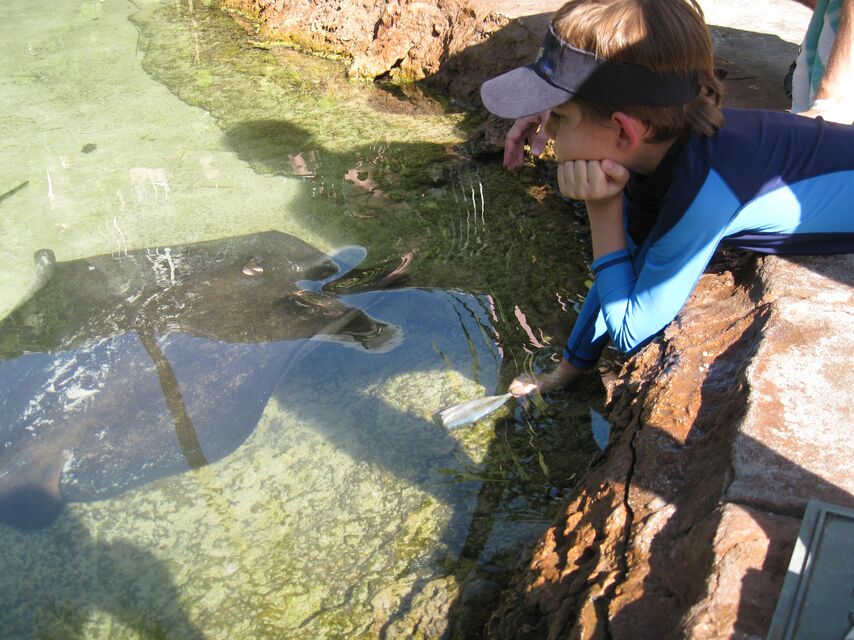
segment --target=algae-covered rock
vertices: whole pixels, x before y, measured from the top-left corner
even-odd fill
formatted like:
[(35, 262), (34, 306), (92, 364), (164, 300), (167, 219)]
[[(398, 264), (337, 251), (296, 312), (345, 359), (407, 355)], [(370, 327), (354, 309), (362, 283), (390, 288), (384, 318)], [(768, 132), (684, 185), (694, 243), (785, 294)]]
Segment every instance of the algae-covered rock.
[(396, 79), (406, 81), (419, 80), (437, 73), (443, 63), (469, 46), (485, 39), (488, 35), (508, 22), (507, 18), (492, 13), (481, 5), (461, 0), (431, 0), (427, 2), (389, 2), (374, 0), (304, 2), (300, 0), (223, 0), (222, 5), (258, 20), (260, 37), (278, 40), (312, 51), (342, 56), (350, 59), (349, 74), (354, 77), (374, 78), (389, 74)]

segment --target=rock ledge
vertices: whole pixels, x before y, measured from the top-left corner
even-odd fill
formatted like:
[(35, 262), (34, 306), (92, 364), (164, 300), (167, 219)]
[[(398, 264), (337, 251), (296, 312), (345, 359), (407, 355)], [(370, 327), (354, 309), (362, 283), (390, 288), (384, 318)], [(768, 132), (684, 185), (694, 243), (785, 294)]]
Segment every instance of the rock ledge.
[(854, 450), (846, 431), (854, 421), (854, 401), (846, 366), (854, 332), (854, 255), (819, 257), (744, 257), (703, 277), (685, 309), (660, 338), (632, 359), (609, 391), (613, 432), (607, 453), (591, 467), (572, 502), (536, 548), (525, 572), (517, 578), (491, 622), (489, 638), (746, 638), (766, 635), (807, 501), (814, 498), (854, 508), (854, 470), (849, 463)]

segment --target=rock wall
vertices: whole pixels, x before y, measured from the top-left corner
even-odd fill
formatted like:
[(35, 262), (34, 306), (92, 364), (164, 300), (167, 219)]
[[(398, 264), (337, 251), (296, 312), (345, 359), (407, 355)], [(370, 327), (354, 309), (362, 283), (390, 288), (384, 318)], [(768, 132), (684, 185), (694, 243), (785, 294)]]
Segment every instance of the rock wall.
[(593, 638), (634, 639), (762, 637), (768, 628), (808, 498), (854, 507), (854, 472), (849, 464), (854, 448), (846, 434), (854, 415), (844, 362), (851, 350), (854, 256), (829, 257), (740, 259), (719, 272), (705, 275), (681, 314), (662, 336), (629, 362), (611, 390), (611, 419), (614, 429), (608, 450), (591, 468), (565, 512), (540, 543), (489, 624), (489, 638)]
[(492, 3), (455, 0), (221, 0), (222, 6), (250, 16), (259, 26), (259, 35), (264, 39), (282, 40), (314, 51), (340, 55), (349, 60), (348, 72), (351, 76), (372, 79), (385, 76), (402, 81), (431, 79), (461, 97), (473, 97), (481, 82), (492, 74), (497, 66), (506, 68), (527, 62), (539, 43), (547, 15), (511, 22), (507, 16), (492, 10)]

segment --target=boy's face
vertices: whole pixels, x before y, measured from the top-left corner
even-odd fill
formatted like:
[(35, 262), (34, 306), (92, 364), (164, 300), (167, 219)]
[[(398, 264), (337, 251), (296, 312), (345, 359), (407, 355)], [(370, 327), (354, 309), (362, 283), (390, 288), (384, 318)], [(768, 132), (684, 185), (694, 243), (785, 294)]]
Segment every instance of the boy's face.
[(563, 162), (574, 160), (601, 160), (611, 157), (610, 148), (611, 141), (610, 128), (605, 124), (594, 121), (590, 118), (583, 118), (581, 108), (571, 100), (552, 109), (544, 131), (554, 142), (554, 151), (558, 161)]

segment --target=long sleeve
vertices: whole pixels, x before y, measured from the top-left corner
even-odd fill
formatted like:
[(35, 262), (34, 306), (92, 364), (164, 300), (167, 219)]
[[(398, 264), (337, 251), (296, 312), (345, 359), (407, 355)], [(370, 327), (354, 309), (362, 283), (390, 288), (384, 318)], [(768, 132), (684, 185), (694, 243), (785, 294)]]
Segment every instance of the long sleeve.
[[(633, 260), (627, 251), (619, 251), (601, 257), (592, 264), (605, 325), (613, 343), (620, 351), (629, 352), (643, 344), (665, 327), (678, 314), (727, 230), (729, 224), (739, 209), (740, 203), (722, 179), (714, 172), (710, 172), (699, 191), (674, 225), (662, 235), (654, 234)], [(666, 210), (662, 217), (668, 218)]]
[(627, 238), (642, 244), (638, 250), (628, 241), (628, 248), (599, 257), (591, 266), (596, 278), (563, 355), (575, 366), (593, 366), (608, 336), (616, 348), (629, 354), (644, 345), (676, 317), (720, 244), (767, 253), (795, 254), (842, 253), (854, 251), (854, 217), (851, 208), (854, 192), (854, 127), (787, 114), (752, 110), (725, 110), (726, 125), (713, 137), (690, 136), (670, 166), (628, 186), (626, 200)]
[(576, 367), (585, 369), (594, 367), (607, 343), (609, 336), (599, 304), (599, 295), (595, 281), (587, 296), (567, 341), (563, 354), (564, 359)]

